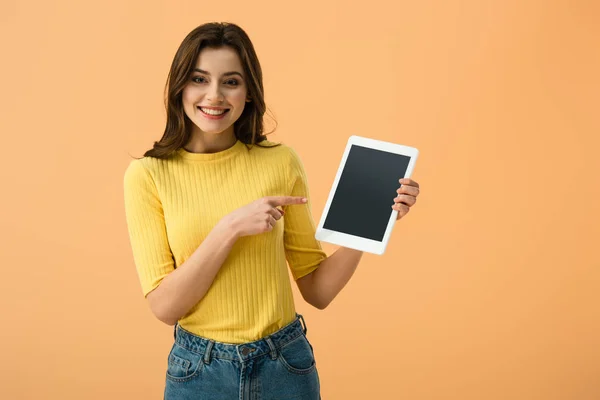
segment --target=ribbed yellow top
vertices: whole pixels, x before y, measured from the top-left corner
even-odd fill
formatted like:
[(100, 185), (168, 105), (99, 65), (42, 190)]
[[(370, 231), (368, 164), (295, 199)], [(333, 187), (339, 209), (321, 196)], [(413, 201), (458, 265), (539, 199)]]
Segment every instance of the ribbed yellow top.
[[(124, 196), (127, 225), (135, 264), (144, 296), (157, 287), (163, 278), (184, 262), (198, 247), (221, 218), (233, 211), (261, 197), (287, 195), (308, 197), (308, 203), (282, 207), (287, 211), (270, 232), (242, 237), (237, 240), (207, 293), (179, 322), (182, 327), (201, 336), (227, 343), (241, 343), (257, 340), (276, 331), (295, 319), (295, 308), (286, 258), (295, 280), (315, 270), (327, 256), (315, 236), (315, 226), (310, 209), (310, 200), (306, 174), (302, 163), (296, 152), (285, 144), (270, 148), (254, 146), (249, 150), (239, 139), (232, 147), (218, 153), (190, 153), (181, 147), (170, 159), (145, 158), (132, 160), (124, 173)], [(260, 144), (266, 146), (276, 143), (266, 140)]]

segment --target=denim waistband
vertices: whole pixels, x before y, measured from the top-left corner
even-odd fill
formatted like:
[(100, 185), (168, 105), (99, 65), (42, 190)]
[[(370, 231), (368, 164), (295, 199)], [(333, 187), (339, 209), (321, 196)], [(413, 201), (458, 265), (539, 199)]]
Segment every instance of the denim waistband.
[(190, 351), (203, 355), (204, 363), (209, 363), (211, 358), (217, 358), (229, 360), (237, 360), (243, 362), (269, 353), (274, 360), (277, 356), (277, 349), (299, 336), (306, 333), (307, 329), (302, 315), (296, 314), (295, 320), (274, 333), (256, 341), (239, 344), (231, 344), (219, 342), (199, 336), (188, 331), (181, 327), (178, 323), (175, 325), (174, 332), (175, 343), (185, 348)]

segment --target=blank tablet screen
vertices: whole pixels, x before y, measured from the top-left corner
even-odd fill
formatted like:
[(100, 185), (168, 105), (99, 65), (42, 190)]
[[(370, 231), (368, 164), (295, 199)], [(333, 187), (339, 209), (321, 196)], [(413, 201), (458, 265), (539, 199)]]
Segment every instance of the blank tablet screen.
[(396, 190), (401, 186), (399, 180), (404, 177), (411, 157), (356, 145), (352, 145), (348, 153), (347, 159), (322, 228), (382, 242), (393, 209), (394, 199), (398, 194)]

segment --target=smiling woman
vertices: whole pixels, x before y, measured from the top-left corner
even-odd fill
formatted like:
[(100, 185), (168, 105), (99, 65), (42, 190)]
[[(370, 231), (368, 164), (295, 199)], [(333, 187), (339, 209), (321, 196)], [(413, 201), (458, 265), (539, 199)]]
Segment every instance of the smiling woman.
[[(153, 148), (145, 152), (143, 156), (164, 159), (174, 156), (180, 148), (184, 148), (193, 153), (211, 153), (231, 147), (235, 138), (250, 147), (275, 147), (281, 144), (267, 141), (267, 134), (263, 133), (264, 119), (267, 109), (265, 102), (261, 67), (253, 45), (247, 34), (237, 25), (229, 23), (209, 23), (200, 26), (190, 32), (181, 43), (172, 62), (165, 88), (165, 104), (167, 115), (166, 125), (162, 138), (154, 144)], [(223, 116), (208, 110), (227, 110)]]
[(184, 110), (188, 118), (194, 122), (191, 141), (186, 148), (193, 152), (203, 152), (207, 146), (219, 143), (218, 138), (235, 139), (233, 123), (242, 115), (246, 103), (251, 101), (248, 97), (248, 89), (243, 79), (241, 61), (236, 51), (229, 46), (221, 47), (207, 47), (199, 54), (196, 67), (194, 68), (192, 77), (184, 89), (182, 96)]
[[(264, 100), (261, 68), (249, 38), (237, 24), (211, 23), (197, 27), (184, 39), (173, 60), (167, 84), (167, 121), (164, 135), (142, 158), (132, 160), (124, 175), (125, 208), (132, 250), (143, 293), (157, 319), (174, 327), (174, 343), (166, 359), (165, 399), (231, 399), (245, 393), (244, 398), (267, 399), (299, 398), (315, 400), (320, 399), (320, 383), (315, 359), (302, 316), (297, 314), (287, 264), (296, 282), (314, 272), (327, 257), (315, 237), (315, 227), (310, 210), (308, 184), (301, 160), (291, 147), (269, 141), (263, 133)], [(306, 293), (313, 290), (305, 279), (299, 288)]]

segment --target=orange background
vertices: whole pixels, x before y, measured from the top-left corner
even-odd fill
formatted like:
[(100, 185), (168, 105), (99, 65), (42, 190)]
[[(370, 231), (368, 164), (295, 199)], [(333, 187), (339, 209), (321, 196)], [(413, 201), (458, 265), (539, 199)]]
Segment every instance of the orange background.
[[(0, 399), (161, 399), (172, 328), (155, 319), (141, 294), (126, 229), (122, 185), (130, 153), (138, 157), (162, 136), (165, 120), (162, 92), (173, 55), (187, 33), (206, 21), (230, 21), (241, 25), (252, 38), (263, 67), (267, 104), (280, 124), (270, 139), (292, 145), (303, 159), (309, 180), (315, 223), (319, 220), (348, 137), (354, 134), (416, 147), (421, 151), (413, 177), (423, 187), (416, 206), (395, 227), (385, 255), (365, 254), (352, 280), (328, 308), (321, 312), (303, 302), (294, 284), (298, 311), (304, 314), (317, 359), (324, 399), (501, 399), (600, 399), (600, 199), (599, 124), (600, 86), (600, 7), (596, 1), (392, 1), (349, 4), (341, 1), (266, 2), (119, 1), (104, 2), (46, 1), (0, 3), (2, 175), (2, 321)], [(328, 255), (338, 247), (322, 243)]]

